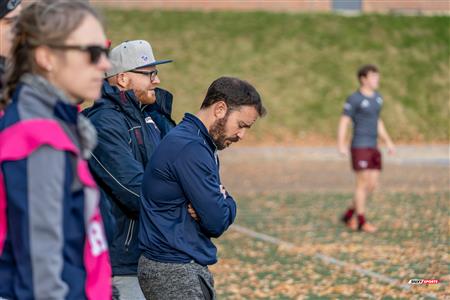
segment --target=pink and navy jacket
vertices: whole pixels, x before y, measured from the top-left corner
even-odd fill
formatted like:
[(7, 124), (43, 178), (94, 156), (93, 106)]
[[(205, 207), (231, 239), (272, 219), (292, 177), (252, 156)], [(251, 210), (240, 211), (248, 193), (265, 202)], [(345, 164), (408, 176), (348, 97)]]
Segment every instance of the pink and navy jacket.
[(98, 209), (99, 193), (87, 167), (84, 157), (95, 145), (95, 133), (88, 121), (78, 114), (76, 106), (71, 104), (62, 93), (49, 84), (44, 78), (27, 74), (23, 78), (3, 116), (0, 121), (0, 298), (13, 299), (111, 299), (111, 270), (102, 220)]

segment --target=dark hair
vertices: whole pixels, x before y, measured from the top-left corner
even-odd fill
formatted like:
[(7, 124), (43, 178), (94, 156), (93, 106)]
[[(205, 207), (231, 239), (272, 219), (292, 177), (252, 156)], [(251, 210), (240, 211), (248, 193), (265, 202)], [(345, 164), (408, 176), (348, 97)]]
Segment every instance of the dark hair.
[(368, 73), (372, 72), (375, 73), (379, 73), (379, 71), (378, 67), (372, 64), (362, 65), (358, 70), (357, 75), (358, 80), (360, 81), (362, 77), (367, 77)]
[(201, 108), (206, 108), (220, 101), (224, 101), (227, 105), (229, 110), (239, 109), (240, 106), (254, 106), (261, 118), (266, 114), (266, 110), (262, 103), (260, 95), (250, 83), (233, 77), (220, 77), (213, 82), (208, 89), (207, 93), (203, 102)]
[(55, 44), (60, 44), (64, 43), (71, 33), (77, 29), (84, 19), (86, 15), (91, 15), (101, 22), (101, 19), (95, 9), (91, 7), (87, 0), (40, 0), (33, 2), (24, 9), (21, 13), (13, 28), (13, 36), (11, 54), (8, 60), (7, 69), (5, 80), (6, 85), (4, 94), (0, 102), (0, 109), (3, 109), (7, 104), (21, 77), (26, 73), (41, 73), (34, 59), (35, 48), (42, 45)]

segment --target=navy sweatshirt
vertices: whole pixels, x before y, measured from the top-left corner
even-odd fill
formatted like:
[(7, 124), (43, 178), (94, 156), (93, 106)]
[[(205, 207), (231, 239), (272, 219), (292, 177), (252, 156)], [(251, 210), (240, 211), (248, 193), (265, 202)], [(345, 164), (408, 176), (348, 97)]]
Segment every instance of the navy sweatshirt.
[[(161, 262), (184, 263), (194, 261), (202, 265), (209, 265), (217, 262), (217, 249), (210, 239), (219, 237), (234, 221), (236, 214), (236, 203), (228, 193), (222, 193), (219, 172), (219, 162), (215, 145), (203, 123), (195, 116), (191, 114), (186, 114), (182, 122), (165, 137), (154, 152), (144, 174), (142, 183), (140, 225), (139, 240), (143, 255), (149, 259)], [(187, 207), (190, 202), (200, 219), (197, 223), (189, 214)]]

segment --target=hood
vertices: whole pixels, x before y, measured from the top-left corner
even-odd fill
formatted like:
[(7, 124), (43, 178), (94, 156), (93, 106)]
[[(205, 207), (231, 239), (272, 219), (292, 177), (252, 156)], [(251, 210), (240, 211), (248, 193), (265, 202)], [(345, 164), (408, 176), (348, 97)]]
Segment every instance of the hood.
[(122, 112), (130, 118), (133, 119), (138, 119), (140, 112), (139, 103), (134, 94), (133, 90), (122, 91), (117, 87), (109, 84), (107, 80), (104, 80), (102, 87), (101, 95), (100, 99), (95, 101), (92, 107), (82, 112), (89, 117), (96, 113), (97, 111), (108, 108), (111, 109), (111, 108)]

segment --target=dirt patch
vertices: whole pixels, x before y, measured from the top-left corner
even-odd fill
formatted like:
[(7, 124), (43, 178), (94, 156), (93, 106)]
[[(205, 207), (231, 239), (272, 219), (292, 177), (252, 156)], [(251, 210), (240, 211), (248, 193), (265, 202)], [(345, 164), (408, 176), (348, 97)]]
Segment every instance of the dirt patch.
[[(284, 193), (307, 192), (352, 192), (354, 181), (354, 175), (347, 159), (338, 157), (334, 148), (268, 147), (261, 147), (253, 148), (245, 147), (226, 150), (221, 155), (221, 164), (222, 180), (227, 189), (234, 194)], [(385, 156), (384, 168), (381, 178), (380, 188), (384, 191), (400, 192), (404, 191), (415, 192), (426, 192), (445, 191), (449, 190), (450, 177), (447, 146), (437, 146), (433, 147), (401, 147), (397, 156), (392, 158)]]

